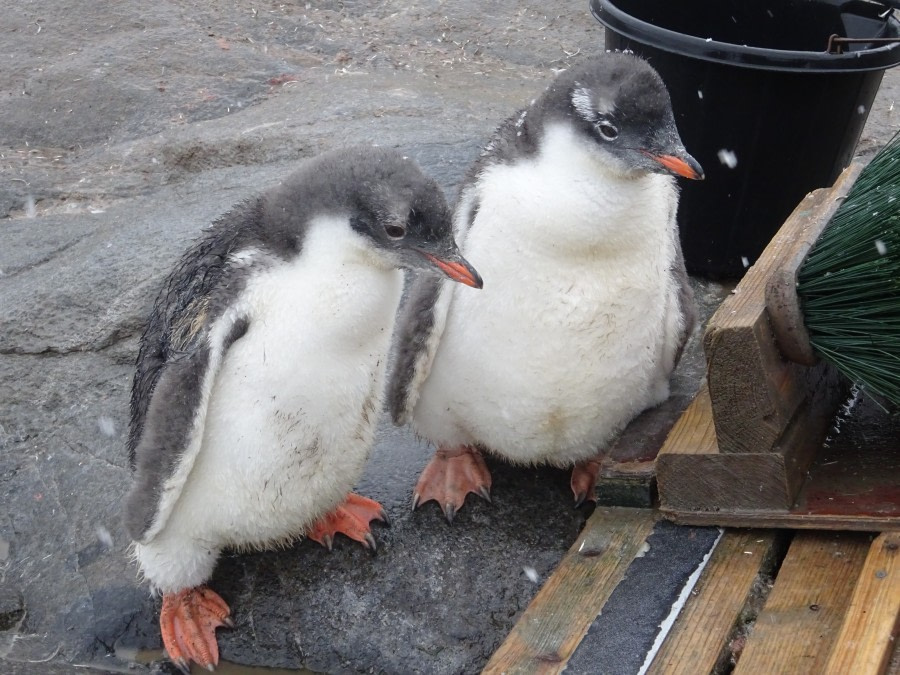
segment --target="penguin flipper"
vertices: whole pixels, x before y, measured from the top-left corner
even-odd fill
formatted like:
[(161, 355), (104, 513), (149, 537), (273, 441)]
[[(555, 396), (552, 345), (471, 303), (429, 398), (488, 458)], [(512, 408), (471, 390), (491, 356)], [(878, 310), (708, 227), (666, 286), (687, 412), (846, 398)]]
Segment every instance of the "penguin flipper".
[(135, 465), (134, 483), (125, 505), (125, 525), (133, 540), (146, 544), (163, 528), (177, 501), (201, 448), (208, 403), (215, 380), (228, 348), (245, 333), (249, 325), (246, 319), (241, 318), (230, 322), (220, 321), (210, 330), (208, 339), (199, 341), (192, 349), (168, 360), (160, 369), (143, 421), (141, 434), (134, 449)]
[(422, 384), (428, 376), (437, 348), (449, 308), (451, 292), (440, 278), (427, 274), (417, 274), (411, 278), (408, 296), (398, 320), (394, 339), (395, 345), (387, 394), (388, 404), (392, 419), (396, 425), (403, 425), (409, 422)]
[[(388, 380), (387, 403), (394, 424), (400, 426), (409, 423), (422, 385), (428, 376), (444, 329), (452, 300), (454, 284), (434, 275), (417, 273), (410, 277), (407, 297), (402, 307), (395, 332), (392, 364)], [(454, 215), (454, 237), (463, 251), (465, 238), (478, 212), (478, 199), (472, 183), (467, 180), (462, 189)]]
[(676, 225), (676, 239), (675, 243), (676, 255), (671, 270), (675, 283), (678, 313), (682, 320), (681, 329), (677, 337), (673, 363), (673, 368), (678, 364), (688, 341), (698, 326), (699, 320), (699, 315), (686, 267), (682, 249), (678, 238)]
[(260, 201), (251, 199), (238, 205), (219, 219), (185, 253), (165, 282), (157, 298), (142, 337), (132, 389), (128, 453), (134, 476), (133, 485), (125, 503), (125, 526), (134, 541), (146, 543), (161, 529), (180, 493), (183, 483), (200, 447), (208, 399), (219, 367), (229, 347), (248, 330), (248, 319), (228, 310), (232, 299), (239, 296), (253, 267), (267, 264), (268, 256), (253, 237), (250, 225), (260, 219)]

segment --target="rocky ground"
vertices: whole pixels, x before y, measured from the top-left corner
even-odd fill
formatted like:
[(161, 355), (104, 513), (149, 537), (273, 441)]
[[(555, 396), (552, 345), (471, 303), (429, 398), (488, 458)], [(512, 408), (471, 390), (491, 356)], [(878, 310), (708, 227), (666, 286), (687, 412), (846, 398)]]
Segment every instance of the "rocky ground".
[[(139, 331), (162, 275), (199, 230), (234, 203), (285, 176), (298, 160), (339, 144), (372, 143), (401, 148), (437, 178), (450, 195), (491, 128), (540, 91), (556, 70), (603, 46), (603, 32), (584, 2), (356, 0), (300, 3), (229, 1), (24, 0), (4, 9), (4, 29), (0, 34), (0, 490), (0, 655), (5, 673), (71, 672), (75, 666), (102, 671), (160, 671), (156, 603), (137, 579), (120, 521), (120, 502), (130, 480), (124, 445), (129, 387)], [(407, 433), (385, 425), (360, 491), (383, 502), (394, 523), (391, 529), (375, 528), (380, 550), (376, 558), (342, 540), (331, 555), (308, 541), (281, 552), (225, 556), (212, 583), (234, 607), (237, 628), (220, 634), (223, 658), (236, 663), (335, 672), (475, 672), (482, 666), (574, 539), (586, 514), (573, 510), (565, 471), (495, 468), (494, 505), (470, 501), (450, 528), (434, 507), (409, 513), (410, 491), (429, 451)], [(860, 148), (878, 145), (895, 126), (896, 77), (887, 77)], [(696, 347), (676, 389), (685, 400), (703, 370)], [(718, 286), (697, 282), (708, 315), (719, 296)]]

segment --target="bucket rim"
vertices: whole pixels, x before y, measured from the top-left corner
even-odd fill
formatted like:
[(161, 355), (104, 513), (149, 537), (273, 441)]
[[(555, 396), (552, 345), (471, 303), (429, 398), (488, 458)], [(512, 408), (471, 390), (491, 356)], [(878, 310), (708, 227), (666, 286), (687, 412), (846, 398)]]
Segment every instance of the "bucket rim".
[[(773, 71), (819, 73), (859, 72), (885, 70), (900, 64), (900, 42), (888, 44), (863, 51), (832, 54), (825, 51), (819, 52), (795, 50), (781, 50), (740, 45), (689, 35), (654, 25), (632, 16), (615, 5), (613, 0), (590, 0), (591, 13), (606, 29), (618, 33), (627, 38), (667, 52), (714, 63), (752, 69)], [(900, 22), (892, 13), (884, 23), (893, 27), (893, 35), (900, 37)]]

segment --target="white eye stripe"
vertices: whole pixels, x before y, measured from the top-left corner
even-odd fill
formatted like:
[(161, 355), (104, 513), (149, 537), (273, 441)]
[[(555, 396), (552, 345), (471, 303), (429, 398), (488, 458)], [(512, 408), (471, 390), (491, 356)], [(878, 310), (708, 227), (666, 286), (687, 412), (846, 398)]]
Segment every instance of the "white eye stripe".
[(589, 90), (581, 86), (574, 91), (571, 98), (573, 106), (580, 116), (589, 121), (596, 120), (596, 113), (593, 107)]
[(576, 83), (576, 87), (573, 91), (571, 97), (572, 104), (577, 113), (584, 119), (590, 122), (596, 122), (599, 116), (612, 114), (615, 108), (613, 102), (609, 99), (600, 94), (595, 97), (589, 89)]

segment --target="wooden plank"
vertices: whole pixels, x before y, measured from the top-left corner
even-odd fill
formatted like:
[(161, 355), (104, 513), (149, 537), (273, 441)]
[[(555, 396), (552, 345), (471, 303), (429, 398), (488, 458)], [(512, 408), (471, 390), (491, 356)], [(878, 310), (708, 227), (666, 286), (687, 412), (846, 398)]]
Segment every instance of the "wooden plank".
[(879, 675), (886, 670), (891, 659), (900, 618), (900, 533), (885, 533), (876, 538), (871, 546), (840, 631), (835, 641), (825, 672), (832, 675), (843, 675), (851, 672), (857, 675)]
[(669, 520), (680, 525), (734, 527), (783, 528), (803, 530), (824, 530), (880, 532), (890, 530), (900, 530), (900, 519), (896, 516), (879, 516), (843, 514), (818, 514), (810, 515), (804, 512), (753, 510), (730, 510), (726, 512), (676, 511), (668, 510), (663, 515)]
[(773, 447), (808, 396), (823, 380), (828, 383), (838, 382), (833, 370), (821, 364), (813, 369), (785, 361), (771, 328), (766, 300), (766, 291), (770, 279), (781, 267), (797, 257), (797, 242), (809, 242), (808, 233), (823, 221), (829, 220), (861, 169), (857, 163), (843, 172), (832, 188), (811, 192), (797, 207), (729, 298), (725, 300), (709, 322), (703, 339), (708, 365), (708, 379), (720, 453), (765, 452)]
[(826, 662), (833, 642), (839, 631), (857, 579), (865, 561), (870, 542), (870, 536), (857, 533), (800, 532), (796, 534), (763, 609), (752, 628), (733, 675), (820, 674)]
[(734, 453), (726, 456), (719, 452), (712, 416), (712, 407), (708, 388), (704, 385), (672, 430), (657, 458), (657, 477), (660, 499), (660, 508), (666, 511), (713, 511), (739, 509), (757, 509), (788, 508), (793, 500), (784, 457), (777, 453)]
[(771, 530), (727, 531), (714, 551), (693, 592), (649, 669), (647, 675), (695, 675), (713, 672), (724, 666), (728, 657), (727, 648), (736, 626), (751, 606), (761, 583), (761, 576), (771, 571), (776, 561), (779, 535)]
[(597, 508), (591, 516), (579, 538), (529, 605), (504, 642), (492, 657), (482, 673), (560, 673), (638, 552), (659, 517), (653, 510), (618, 508)]
[(708, 385), (703, 383), (694, 399), (673, 427), (665, 441), (660, 453), (693, 455), (700, 454), (718, 453), (718, 447), (717, 438), (713, 421), (712, 409)]

